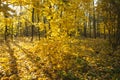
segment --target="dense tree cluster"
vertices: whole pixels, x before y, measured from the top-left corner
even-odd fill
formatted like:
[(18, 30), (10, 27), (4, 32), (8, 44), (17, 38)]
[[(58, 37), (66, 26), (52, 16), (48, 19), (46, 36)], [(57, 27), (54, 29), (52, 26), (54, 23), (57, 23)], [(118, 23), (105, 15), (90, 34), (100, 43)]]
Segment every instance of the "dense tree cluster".
[(34, 0), (36, 1), (30, 0), (1, 0), (0, 3), (1, 21), (0, 25), (1, 25), (0, 29), (5, 31), (0, 32), (2, 36), (3, 34), (6, 41), (7, 39), (7, 38), (10, 34), (12, 39), (15, 36), (31, 36), (31, 42), (34, 38), (32, 37), (37, 36), (40, 40), (40, 37), (47, 37), (54, 36), (52, 37), (71, 36), (69, 37), (76, 36), (81, 36), (97, 38), (98, 37), (105, 38), (109, 39), (109, 40), (113, 47), (118, 46), (116, 45), (120, 44), (120, 35), (119, 37), (120, 31), (120, 23), (119, 25), (120, 19), (119, 21), (120, 13), (120, 8), (119, 6), (120, 2), (119, 0), (113, 1), (115, 0), (109, 0), (105, 1), (101, 0), (73, 0), (75, 1), (69, 0), (43, 0)]

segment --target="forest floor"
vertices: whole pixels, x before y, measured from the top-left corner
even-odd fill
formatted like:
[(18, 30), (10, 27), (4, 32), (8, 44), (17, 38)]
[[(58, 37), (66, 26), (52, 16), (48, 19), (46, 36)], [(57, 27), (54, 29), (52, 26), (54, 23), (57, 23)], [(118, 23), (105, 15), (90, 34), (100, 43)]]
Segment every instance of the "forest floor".
[(0, 80), (120, 80), (120, 51), (119, 49), (113, 52), (112, 48), (110, 46), (106, 40), (100, 39), (81, 39), (83, 40), (75, 39), (57, 40), (53, 40), (41, 39), (43, 40), (30, 42), (26, 40), (19, 40), (3, 42), (0, 43)]

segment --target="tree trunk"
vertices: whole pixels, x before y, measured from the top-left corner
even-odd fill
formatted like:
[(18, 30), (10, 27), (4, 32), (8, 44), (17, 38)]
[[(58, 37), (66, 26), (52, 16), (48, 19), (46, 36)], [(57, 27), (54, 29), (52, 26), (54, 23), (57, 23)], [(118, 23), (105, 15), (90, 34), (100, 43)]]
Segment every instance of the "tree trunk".
[(12, 41), (14, 37), (14, 32), (13, 28), (14, 30), (13, 26), (13, 22), (12, 24), (12, 28), (11, 31), (12, 29), (11, 37)]
[(87, 32), (86, 28), (87, 26), (86, 21), (84, 24), (84, 36), (87, 37)]
[(34, 25), (31, 26), (31, 32), (32, 30), (31, 35), (31, 41), (33, 41), (34, 35)]
[[(7, 38), (7, 34), (8, 36), (7, 30), (8, 32), (7, 20), (6, 22), (5, 27), (4, 38), (6, 42)], [(5, 18), (9, 17), (5, 15)]]
[(40, 41), (41, 36), (40, 38), (40, 28), (38, 26), (38, 38)]
[[(38, 27), (38, 38), (40, 41), (40, 27)], [(37, 23), (39, 23), (40, 19), (39, 18), (39, 14), (37, 14)]]
[(93, 0), (93, 30), (94, 38), (96, 38), (96, 25), (95, 12), (95, 5), (94, 7), (95, 3)]
[[(34, 24), (32, 24), (31, 29), (31, 41), (33, 41), (34, 35)], [(34, 9), (33, 7), (32, 14), (32, 23), (34, 23)]]
[(88, 24), (89, 28), (89, 36), (91, 39), (91, 21), (90, 12), (89, 14), (89, 20)]
[(100, 37), (100, 31), (99, 20), (99, 14), (97, 12), (97, 20), (96, 25), (97, 31), (96, 29), (97, 37)]
[(8, 29), (7, 25), (7, 23), (5, 27), (4, 38), (6, 42), (7, 38), (7, 29), (8, 31), (7, 27)]
[(120, 45), (120, 11), (118, 14), (118, 21), (117, 19), (118, 22), (116, 35), (116, 44), (119, 45)]
[(106, 39), (106, 28), (104, 24), (104, 39)]

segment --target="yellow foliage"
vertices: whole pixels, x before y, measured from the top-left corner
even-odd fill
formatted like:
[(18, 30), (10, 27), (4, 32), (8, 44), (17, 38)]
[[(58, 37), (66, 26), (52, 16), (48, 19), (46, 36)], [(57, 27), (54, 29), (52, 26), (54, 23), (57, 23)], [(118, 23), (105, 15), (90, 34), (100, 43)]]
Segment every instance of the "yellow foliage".
[(0, 58), (0, 62), (8, 62), (10, 60), (7, 58)]
[(42, 22), (38, 23), (39, 26), (41, 31), (45, 29), (45, 24)]

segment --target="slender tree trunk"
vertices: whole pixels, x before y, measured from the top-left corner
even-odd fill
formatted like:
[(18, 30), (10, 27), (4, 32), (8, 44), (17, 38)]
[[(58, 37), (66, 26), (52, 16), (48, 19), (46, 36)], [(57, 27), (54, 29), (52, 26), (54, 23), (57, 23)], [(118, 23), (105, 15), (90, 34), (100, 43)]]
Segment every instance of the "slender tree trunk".
[(109, 42), (112, 43), (111, 38), (111, 32), (112, 31), (108, 30), (108, 34)]
[(13, 28), (14, 30), (13, 26), (13, 22), (12, 24), (12, 28), (11, 31), (12, 29), (11, 37), (12, 41), (14, 37), (14, 32)]
[[(32, 24), (31, 29), (31, 41), (33, 41), (34, 35), (34, 24)], [(33, 7), (32, 14), (32, 23), (34, 23), (34, 9)]]
[[(4, 36), (5, 42), (7, 39), (7, 34), (8, 36), (7, 30), (8, 32), (7, 20), (6, 21), (4, 34)], [(5, 15), (5, 18), (9, 17)]]
[(95, 3), (94, 0), (93, 1), (93, 30), (94, 38), (96, 38), (96, 25), (95, 12), (95, 5), (94, 7)]
[[(45, 25), (44, 27), (44, 33), (46, 39), (47, 37), (47, 30)], [(43, 17), (43, 23), (46, 24), (46, 17)]]
[(5, 42), (7, 39), (7, 33), (8, 27), (6, 23), (4, 35)]
[(40, 28), (38, 26), (38, 38), (40, 41), (41, 36), (40, 38)]
[(31, 41), (33, 41), (34, 35), (34, 25), (31, 26), (31, 32), (32, 30), (31, 35)]
[(84, 36), (87, 37), (87, 32), (86, 28), (87, 26), (86, 21), (84, 24)]
[(118, 21), (117, 19), (118, 23), (117, 22), (118, 25), (117, 26), (116, 39), (116, 44), (119, 45), (120, 45), (120, 11), (118, 14)]
[(28, 30), (27, 22), (25, 22), (25, 27), (24, 36), (27, 37), (28, 37), (28, 33), (29, 35)]
[(91, 29), (92, 31), (91, 21), (90, 23), (90, 38), (93, 36), (91, 35), (92, 33)]
[(106, 28), (104, 24), (104, 39), (106, 39)]
[[(38, 33), (37, 31), (38, 35), (38, 39), (40, 40), (40, 27), (38, 27)], [(37, 23), (39, 23), (40, 19), (39, 18), (39, 14), (37, 14)]]
[(100, 37), (100, 31), (99, 20), (99, 14), (97, 12), (97, 20), (96, 25), (97, 31), (96, 29), (97, 37)]
[(89, 28), (89, 36), (91, 39), (91, 21), (90, 12), (89, 14), (89, 20), (88, 24)]

